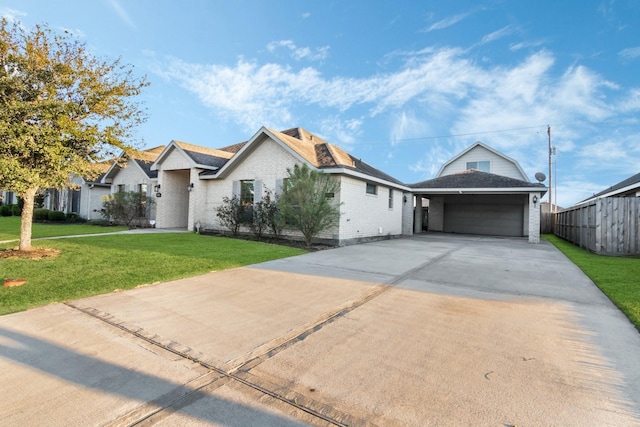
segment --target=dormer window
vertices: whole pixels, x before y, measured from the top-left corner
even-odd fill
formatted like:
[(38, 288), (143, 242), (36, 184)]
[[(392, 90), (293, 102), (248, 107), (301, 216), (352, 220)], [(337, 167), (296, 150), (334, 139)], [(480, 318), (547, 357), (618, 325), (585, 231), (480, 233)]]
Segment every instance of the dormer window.
[(488, 161), (476, 161), (472, 162), (467, 162), (466, 164), (466, 168), (467, 170), (471, 169), (473, 170), (477, 170), (489, 173), (490, 171), (490, 162)]

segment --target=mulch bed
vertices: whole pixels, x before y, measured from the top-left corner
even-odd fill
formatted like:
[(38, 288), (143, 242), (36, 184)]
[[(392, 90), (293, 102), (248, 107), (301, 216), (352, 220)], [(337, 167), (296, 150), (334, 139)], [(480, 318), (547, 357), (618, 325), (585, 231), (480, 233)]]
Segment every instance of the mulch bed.
[(17, 248), (12, 248), (0, 251), (0, 258), (29, 259), (36, 260), (48, 258), (55, 258), (59, 255), (61, 251), (56, 249), (46, 248), (35, 248), (35, 247), (30, 250), (26, 251), (21, 251)]

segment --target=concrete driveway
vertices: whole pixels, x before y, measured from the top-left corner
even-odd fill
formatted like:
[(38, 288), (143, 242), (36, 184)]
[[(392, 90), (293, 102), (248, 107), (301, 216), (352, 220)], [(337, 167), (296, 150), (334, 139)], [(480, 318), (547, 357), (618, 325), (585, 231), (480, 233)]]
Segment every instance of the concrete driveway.
[(330, 250), (46, 307), (0, 317), (0, 412), (6, 425), (221, 425), (225, 426), (366, 425), (488, 425), (492, 426), (571, 425), (640, 425), (640, 334), (593, 284), (548, 242), (532, 245), (521, 239), (430, 234)]

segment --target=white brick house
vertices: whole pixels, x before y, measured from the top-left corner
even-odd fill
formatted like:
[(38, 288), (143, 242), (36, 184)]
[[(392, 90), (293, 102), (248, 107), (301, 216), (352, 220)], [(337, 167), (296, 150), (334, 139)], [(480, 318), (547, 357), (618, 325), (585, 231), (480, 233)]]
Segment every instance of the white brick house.
[[(319, 236), (320, 240), (342, 245), (374, 239), (394, 237), (412, 233), (411, 227), (406, 225), (406, 220), (411, 218), (413, 207), (410, 201), (410, 190), (402, 183), (329, 143), (301, 128), (294, 128), (279, 132), (263, 127), (247, 142), (214, 150), (175, 141), (171, 142), (151, 167), (158, 172), (159, 196), (157, 200), (157, 228), (185, 228), (193, 230), (197, 223), (202, 229), (223, 230), (216, 215), (223, 198), (236, 194), (246, 197), (241, 188), (252, 188), (251, 198), (253, 202), (259, 201), (266, 190), (276, 195), (284, 179), (288, 177), (287, 169), (293, 168), (296, 164), (307, 164), (310, 168), (330, 174), (339, 182), (339, 191), (333, 195), (336, 203), (340, 203), (340, 220), (336, 227)], [(299, 233), (290, 230), (285, 232), (292, 237), (300, 237)]]

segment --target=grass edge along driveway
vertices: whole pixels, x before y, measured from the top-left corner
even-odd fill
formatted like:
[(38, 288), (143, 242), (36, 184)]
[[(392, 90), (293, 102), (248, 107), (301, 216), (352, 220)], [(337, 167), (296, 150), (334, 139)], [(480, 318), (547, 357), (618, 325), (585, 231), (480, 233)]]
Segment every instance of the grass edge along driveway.
[[(11, 313), (38, 306), (133, 288), (138, 286), (177, 279), (302, 254), (307, 251), (285, 246), (228, 238), (207, 236), (190, 233), (122, 234), (55, 240), (45, 240), (34, 242), (34, 247), (44, 247), (61, 250), (60, 255), (56, 259), (47, 258), (39, 260), (0, 258), (0, 278), (25, 278), (27, 283), (19, 287), (0, 287), (0, 315)], [(0, 251), (11, 244), (0, 245)]]
[(547, 234), (542, 236), (555, 246), (588, 276), (603, 292), (629, 319), (640, 332), (640, 258), (624, 257), (618, 257), (599, 255), (590, 252), (558, 237)]

